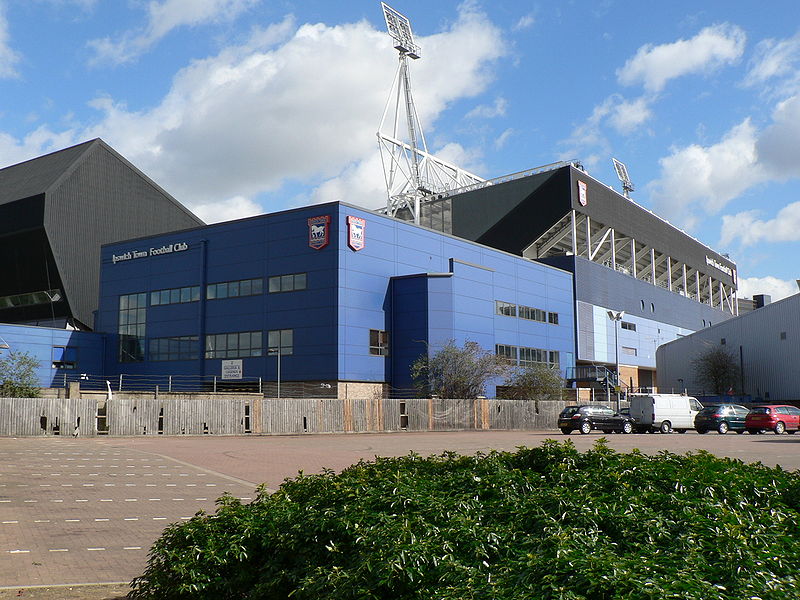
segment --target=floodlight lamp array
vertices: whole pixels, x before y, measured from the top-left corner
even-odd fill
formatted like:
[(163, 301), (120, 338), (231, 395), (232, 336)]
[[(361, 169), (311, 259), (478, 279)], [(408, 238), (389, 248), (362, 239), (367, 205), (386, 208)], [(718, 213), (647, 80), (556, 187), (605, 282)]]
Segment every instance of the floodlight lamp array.
[(382, 6), (388, 33), (395, 41), (395, 47), (400, 53), (408, 56), (413, 59), (420, 58), (420, 48), (414, 44), (412, 31), (409, 19), (383, 2), (380, 2)]

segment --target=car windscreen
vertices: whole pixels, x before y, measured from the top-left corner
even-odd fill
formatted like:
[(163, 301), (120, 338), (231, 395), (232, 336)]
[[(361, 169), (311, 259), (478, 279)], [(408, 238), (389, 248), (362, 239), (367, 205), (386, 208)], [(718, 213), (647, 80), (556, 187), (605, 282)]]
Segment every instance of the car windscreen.
[(706, 416), (713, 415), (717, 413), (717, 412), (721, 410), (721, 407), (717, 406), (710, 406), (702, 409), (699, 414)]
[(579, 412), (579, 407), (567, 407), (562, 411), (560, 416), (565, 417), (570, 417), (575, 414)]

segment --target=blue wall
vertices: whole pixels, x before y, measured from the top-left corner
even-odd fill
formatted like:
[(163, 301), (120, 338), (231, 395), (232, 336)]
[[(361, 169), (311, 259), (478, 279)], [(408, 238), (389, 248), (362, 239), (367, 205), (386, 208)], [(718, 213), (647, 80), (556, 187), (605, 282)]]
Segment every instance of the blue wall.
[(0, 356), (5, 357), (11, 352), (28, 353), (39, 362), (39, 367), (36, 371), (40, 387), (64, 387), (64, 381), (74, 381), (79, 379), (81, 374), (104, 374), (103, 359), (105, 336), (98, 333), (74, 331), (41, 327), (5, 324), (0, 324), (0, 344), (5, 343), (10, 348), (0, 350)]
[[(105, 246), (102, 251), (101, 292), (98, 328), (110, 332), (106, 358), (112, 374), (221, 375), (221, 359), (118, 363), (119, 296), (187, 286), (201, 286), (199, 301), (146, 308), (146, 334), (148, 338), (197, 335), (201, 339), (210, 334), (294, 329), (294, 353), (281, 359), (282, 381), (333, 381), (386, 382), (405, 389), (410, 385), (407, 366), (429, 346), (433, 352), (448, 341), (474, 341), (493, 352), (495, 343), (559, 350), (563, 367), (572, 366), (574, 352), (572, 274), (341, 203), (330, 203)], [(264, 293), (255, 296), (205, 300), (206, 284), (255, 278), (264, 278)], [(495, 315), (495, 300), (502, 300), (560, 313), (560, 324), (554, 325)], [(269, 276), (307, 272), (307, 290), (267, 294)], [(243, 359), (243, 376), (276, 379), (276, 358), (260, 356)], [(330, 216), (330, 244), (320, 249), (310, 248), (308, 218)], [(348, 245), (348, 216), (365, 219), (364, 247), (357, 251)], [(390, 357), (370, 354), (370, 329), (390, 332)], [(185, 250), (148, 256), (150, 249), (185, 243)], [(131, 259), (135, 251), (147, 255)]]

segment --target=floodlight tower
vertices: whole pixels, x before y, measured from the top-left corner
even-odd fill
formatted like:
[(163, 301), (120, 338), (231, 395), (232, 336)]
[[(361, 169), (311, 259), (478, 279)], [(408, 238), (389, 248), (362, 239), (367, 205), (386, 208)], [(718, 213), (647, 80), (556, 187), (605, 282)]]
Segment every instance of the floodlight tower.
[[(420, 59), (420, 49), (414, 42), (410, 22), (405, 16), (381, 2), (388, 33), (394, 41), (394, 47), (399, 53), (399, 65), (377, 134), (388, 194), (386, 212), (395, 217), (399, 210), (405, 209), (412, 216), (415, 223), (419, 224), (421, 202), (432, 193), (463, 187), (484, 180), (429, 154), (412, 95), (409, 59)], [(405, 121), (405, 133), (407, 141), (402, 141), (400, 131), (402, 121)], [(391, 114), (391, 134), (383, 131), (388, 128), (387, 117)]]
[(617, 175), (622, 184), (623, 194), (626, 198), (630, 198), (630, 193), (634, 191), (634, 186), (629, 176), (627, 168), (625, 164), (612, 157), (613, 164)]

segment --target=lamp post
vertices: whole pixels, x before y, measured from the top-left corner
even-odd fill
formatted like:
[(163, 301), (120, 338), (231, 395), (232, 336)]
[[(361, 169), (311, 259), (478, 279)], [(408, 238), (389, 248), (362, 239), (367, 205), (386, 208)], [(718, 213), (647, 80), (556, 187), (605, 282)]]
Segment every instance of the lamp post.
[(275, 354), (277, 358), (277, 399), (280, 399), (281, 395), (280, 391), (281, 379), (281, 348), (279, 347), (268, 348), (268, 354)]
[(616, 390), (617, 392), (617, 409), (619, 412), (620, 406), (620, 394), (621, 386), (619, 385), (620, 381), (619, 356), (618, 331), (618, 325), (625, 315), (624, 311), (616, 311), (608, 310), (607, 313), (610, 320), (614, 322), (615, 348), (615, 363), (617, 382)]

